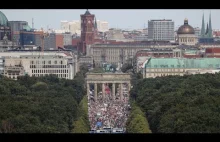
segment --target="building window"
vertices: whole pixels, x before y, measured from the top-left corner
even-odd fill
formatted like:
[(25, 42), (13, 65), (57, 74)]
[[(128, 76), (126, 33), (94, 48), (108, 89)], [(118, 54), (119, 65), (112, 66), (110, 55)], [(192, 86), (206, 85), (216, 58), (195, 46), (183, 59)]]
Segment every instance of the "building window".
[(51, 64), (51, 61), (48, 61), (48, 64)]
[(54, 64), (57, 64), (57, 61), (54, 61)]

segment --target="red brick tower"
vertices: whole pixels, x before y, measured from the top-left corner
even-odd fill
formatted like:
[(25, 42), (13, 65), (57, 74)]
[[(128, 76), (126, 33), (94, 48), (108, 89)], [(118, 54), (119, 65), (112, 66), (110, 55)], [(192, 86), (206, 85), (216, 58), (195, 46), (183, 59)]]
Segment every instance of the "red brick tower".
[(94, 42), (94, 19), (95, 15), (91, 14), (90, 13), (87, 8), (87, 12), (86, 10), (85, 14), (79, 16), (81, 16), (81, 40), (78, 46), (78, 51), (84, 54), (86, 54), (86, 45), (93, 44)]

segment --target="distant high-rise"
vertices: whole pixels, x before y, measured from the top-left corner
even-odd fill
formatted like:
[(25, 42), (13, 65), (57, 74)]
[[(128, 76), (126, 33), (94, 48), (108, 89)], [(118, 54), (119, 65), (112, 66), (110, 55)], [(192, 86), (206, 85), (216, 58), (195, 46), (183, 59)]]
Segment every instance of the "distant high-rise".
[(13, 32), (17, 32), (22, 30), (26, 27), (24, 26), (28, 26), (28, 22), (26, 21), (9, 21), (10, 27), (11, 25), (11, 29)]
[[(23, 46), (22, 44), (26, 43), (26, 41), (23, 41), (26, 39), (22, 39), (22, 41), (20, 41), (20, 38), (24, 38), (21, 36), (21, 37), (19, 36), (23, 34), (20, 34), (20, 31), (26, 30), (28, 26), (28, 22), (26, 21), (9, 21), (9, 24), (11, 28), (11, 32), (13, 37), (13, 40), (15, 44), (19, 44), (19, 43)], [(34, 43), (32, 39), (31, 41), (32, 41), (31, 45), (32, 44)], [(28, 37), (29, 39), (29, 36)]]
[[(77, 33), (77, 35), (80, 35), (81, 33), (81, 24), (80, 20), (75, 20), (71, 21), (61, 21), (61, 30), (64, 32), (62, 33), (69, 32), (73, 35), (73, 34)], [(100, 32), (105, 32), (109, 30), (109, 25), (107, 21), (97, 20), (96, 21), (97, 30)]]
[(196, 37), (199, 38), (201, 31), (202, 30), (198, 27), (195, 27), (194, 29)]
[(63, 39), (64, 41), (64, 35), (60, 33), (50, 33), (48, 37), (45, 38), (44, 43), (44, 48), (45, 50), (54, 49), (58, 49), (58, 47), (63, 47), (63, 42), (64, 44)]
[(62, 33), (69, 32), (73, 35), (73, 34), (77, 33), (77, 35), (80, 35), (81, 33), (80, 21), (79, 20), (75, 20), (73, 21), (69, 21), (71, 22), (65, 21), (61, 21), (61, 30), (64, 32)]
[(109, 25), (107, 21), (96, 20), (97, 22), (97, 27), (98, 31), (103, 32), (105, 32), (109, 30)]
[(63, 44), (64, 46), (68, 45), (72, 45), (72, 35), (69, 33), (63, 33)]
[(169, 41), (173, 42), (175, 41), (174, 30), (174, 21), (170, 20), (162, 19), (164, 20), (152, 20), (148, 21), (148, 38), (149, 40), (160, 41)]

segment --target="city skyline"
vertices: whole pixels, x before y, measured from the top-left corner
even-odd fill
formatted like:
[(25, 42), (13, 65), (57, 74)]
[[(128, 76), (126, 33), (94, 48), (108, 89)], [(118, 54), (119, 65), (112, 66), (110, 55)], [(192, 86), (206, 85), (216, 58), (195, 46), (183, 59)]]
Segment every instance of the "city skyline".
[[(163, 9), (157, 10), (138, 10), (132, 9), (130, 10), (126, 9), (118, 10), (120, 9), (112, 10), (107, 9), (105, 10), (89, 9), (90, 13), (95, 15), (97, 20), (101, 20), (109, 22), (109, 28), (133, 29), (138, 29), (147, 28), (148, 24), (148, 20), (161, 19), (169, 19), (173, 20), (175, 24), (175, 28), (183, 24), (184, 19), (186, 18), (189, 20), (189, 24), (194, 27), (198, 27), (201, 28), (203, 11), (205, 18), (205, 23), (209, 22), (208, 21), (209, 15), (211, 11), (212, 19), (212, 25), (213, 29), (220, 29), (220, 20), (217, 15), (220, 14), (220, 10), (202, 10), (203, 9), (195, 10), (167, 10), (169, 9), (161, 10)], [(34, 20), (34, 28), (39, 29), (42, 27), (45, 29), (48, 27), (54, 29), (60, 29), (60, 22), (64, 20), (70, 21), (75, 20), (80, 20), (80, 15), (85, 13), (86, 9), (66, 10), (68, 9), (48, 10), (9, 10), (0, 10), (5, 14), (9, 21), (27, 21), (32, 28), (32, 17)], [(123, 17), (123, 20), (120, 19)]]

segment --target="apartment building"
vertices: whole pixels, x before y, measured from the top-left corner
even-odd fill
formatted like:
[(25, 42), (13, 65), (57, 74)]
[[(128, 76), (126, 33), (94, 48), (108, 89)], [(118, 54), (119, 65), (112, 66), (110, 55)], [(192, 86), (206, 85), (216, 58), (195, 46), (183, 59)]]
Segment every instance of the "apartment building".
[(27, 56), (13, 57), (5, 57), (5, 66), (3, 75), (7, 76), (11, 77), (9, 78), (17, 79), (17, 76), (21, 76), (26, 74), (30, 76), (34, 76), (38, 77), (47, 75), (51, 74), (55, 74), (58, 78), (73, 79), (74, 77), (74, 69), (73, 65), (69, 63), (67, 58), (65, 58), (62, 56), (39, 56), (25, 55)]

